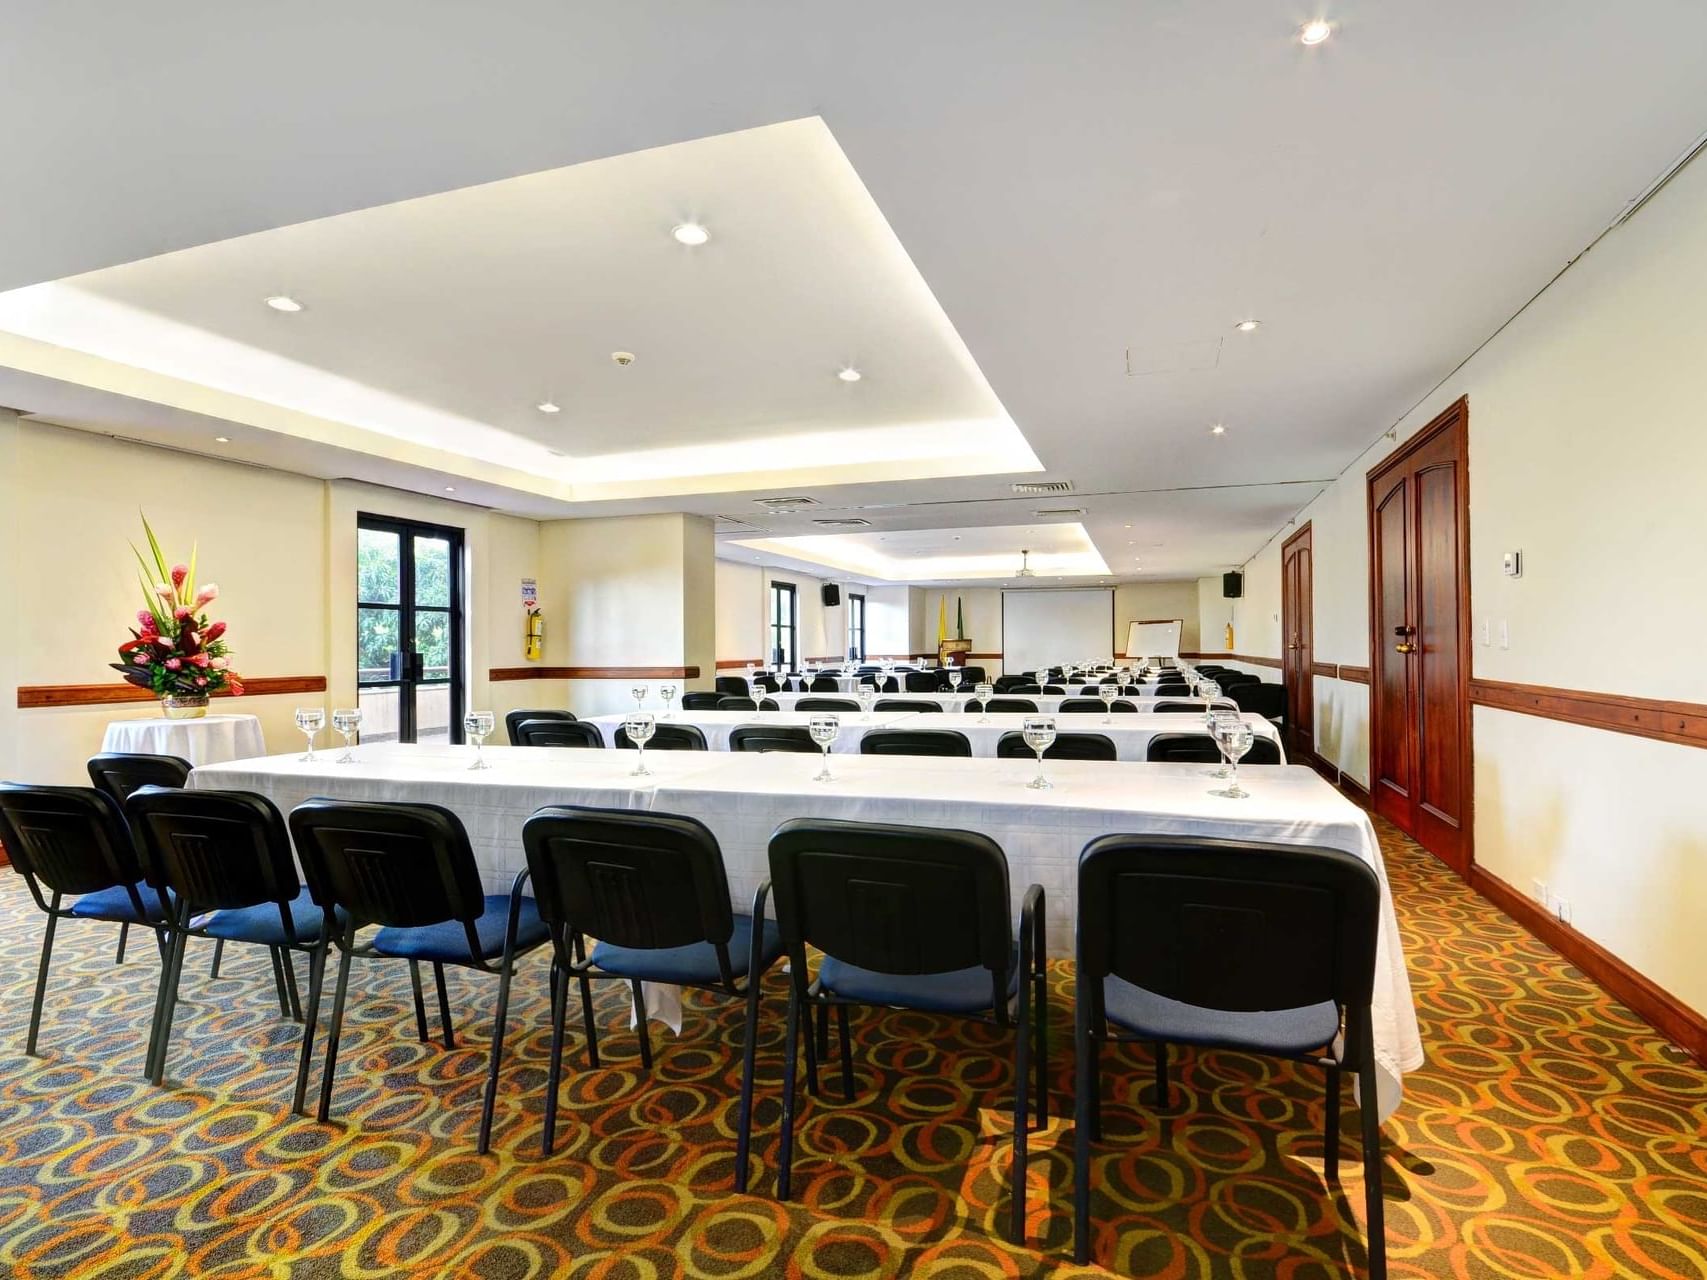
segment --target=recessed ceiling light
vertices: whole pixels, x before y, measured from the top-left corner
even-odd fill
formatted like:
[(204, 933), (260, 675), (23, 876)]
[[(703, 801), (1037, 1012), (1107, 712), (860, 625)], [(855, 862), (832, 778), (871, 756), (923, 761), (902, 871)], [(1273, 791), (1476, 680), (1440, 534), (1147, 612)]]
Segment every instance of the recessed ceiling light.
[(845, 367), (838, 371), (837, 376), (840, 380), (849, 383), (859, 382), (863, 376), (858, 369), (851, 367)]
[(1299, 31), (1299, 41), (1306, 46), (1313, 46), (1318, 45), (1326, 41), (1332, 33), (1332, 25), (1325, 20), (1318, 19), (1306, 23)]
[(1255, 331), (1260, 326), (1261, 322), (1255, 319), (1246, 319), (1239, 322), (1235, 325), (1235, 330), (1247, 333)]
[(454, 486), (445, 486), (444, 491), (448, 493), (454, 493), (456, 490)]
[(693, 222), (687, 222), (675, 226), (672, 231), (673, 238), (679, 243), (686, 246), (701, 246), (709, 241), (709, 231), (703, 225)]
[(225, 444), (230, 444), (230, 438), (223, 436), (217, 436), (214, 438), (216, 443)]
[(627, 367), (633, 364), (636, 358), (633, 353), (625, 351), (616, 351), (611, 353), (611, 359), (620, 366)]
[(303, 304), (290, 296), (280, 294), (265, 298), (265, 304), (274, 310), (291, 313), (303, 311)]
[(1216, 423), (1209, 428), (1212, 435), (1220, 436), (1226, 434), (1226, 427), (1220, 423)]
[(560, 412), (560, 406), (550, 400), (545, 400), (536, 404), (536, 409), (540, 412), (548, 414), (554, 414)]

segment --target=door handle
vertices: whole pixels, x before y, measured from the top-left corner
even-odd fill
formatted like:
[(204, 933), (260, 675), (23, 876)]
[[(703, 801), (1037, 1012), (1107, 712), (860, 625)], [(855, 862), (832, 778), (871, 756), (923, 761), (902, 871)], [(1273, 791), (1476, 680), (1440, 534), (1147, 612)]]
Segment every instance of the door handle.
[(1416, 651), (1417, 646), (1410, 643), (1399, 643), (1394, 646), (1396, 652), (1403, 654), (1409, 654)]

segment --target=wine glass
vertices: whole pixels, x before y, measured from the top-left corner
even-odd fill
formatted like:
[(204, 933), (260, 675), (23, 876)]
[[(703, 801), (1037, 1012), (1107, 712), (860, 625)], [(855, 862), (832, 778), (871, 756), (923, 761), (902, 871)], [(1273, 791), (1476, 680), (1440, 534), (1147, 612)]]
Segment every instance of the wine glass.
[(1230, 713), (1224, 709), (1217, 709), (1212, 707), (1207, 717), (1210, 733), (1220, 750), (1222, 762), (1216, 769), (1207, 772), (1207, 776), (1219, 779), (1225, 779), (1231, 776), (1226, 750), (1219, 729), (1221, 722), (1229, 719), (1238, 720), (1239, 716)]
[(1101, 682), (1098, 687), (1098, 694), (1105, 707), (1105, 724), (1112, 724), (1112, 708), (1119, 693), (1119, 685)]
[(869, 722), (876, 699), (876, 691), (871, 684), (861, 683), (858, 687), (857, 696), (862, 712), (862, 720)]
[(493, 713), (476, 711), (466, 713), (463, 719), (463, 728), (466, 736), (474, 741), (476, 749), (475, 762), (469, 766), (471, 770), (482, 770), (490, 767), (489, 762), (485, 761), (482, 750), (484, 739), (494, 730), (495, 720)]
[(295, 712), (295, 724), (307, 737), (308, 746), (306, 754), (299, 758), (300, 761), (315, 761), (314, 746), (315, 738), (325, 725), (325, 710), (321, 707), (298, 707)]
[(963, 673), (958, 669), (951, 668), (948, 673), (947, 679), (951, 692), (957, 692), (963, 680)]
[(1051, 789), (1053, 784), (1043, 775), (1043, 754), (1056, 740), (1057, 733), (1055, 721), (1049, 717), (1028, 717), (1023, 721), (1022, 734), (1025, 744), (1037, 754), (1038, 775), (1026, 785), (1031, 789)]
[[(668, 718), (674, 700), (677, 694), (677, 687), (673, 684), (666, 683), (659, 686), (659, 695), (663, 703), (663, 717)], [(753, 691), (749, 682), (749, 692)]]
[(1076, 669), (1074, 665), (1070, 663), (1064, 665), (1061, 669), (1063, 686), (1070, 688), (1071, 683)]
[(979, 723), (988, 723), (987, 705), (993, 693), (993, 685), (987, 682), (983, 682), (976, 685), (974, 689), (974, 695), (980, 705), (981, 717)]
[(812, 714), (808, 724), (809, 736), (820, 748), (823, 754), (823, 764), (819, 773), (814, 776), (813, 781), (825, 782), (833, 780), (828, 763), (831, 746), (839, 734), (840, 726), (840, 717), (833, 713)]
[(1215, 735), (1229, 761), (1229, 783), (1225, 789), (1215, 790), (1209, 793), (1218, 797), (1230, 799), (1248, 798), (1250, 793), (1239, 786), (1237, 770), (1239, 760), (1249, 751), (1254, 739), (1253, 728), (1243, 720), (1227, 717), (1217, 722)]
[(648, 776), (652, 772), (644, 765), (644, 746), (654, 735), (656, 724), (654, 715), (638, 710), (624, 719), (623, 728), (628, 738), (637, 747), (637, 766), (631, 772), (631, 776)]
[(636, 703), (636, 712), (642, 711), (644, 702), (649, 692), (649, 687), (642, 682), (631, 687), (630, 696), (634, 698)]
[(337, 757), (335, 764), (352, 764), (357, 762), (352, 749), (352, 737), (359, 728), (363, 718), (363, 714), (360, 708), (333, 709), (332, 724), (336, 731), (343, 737), (344, 745), (343, 753)]

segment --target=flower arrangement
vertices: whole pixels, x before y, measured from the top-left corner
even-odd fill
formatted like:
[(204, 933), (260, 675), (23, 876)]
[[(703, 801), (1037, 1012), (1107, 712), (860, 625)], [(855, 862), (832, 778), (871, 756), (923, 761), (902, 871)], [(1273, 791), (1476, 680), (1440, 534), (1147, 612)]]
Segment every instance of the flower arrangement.
[(136, 614), (137, 627), (131, 629), (132, 639), (119, 645), (120, 662), (113, 664), (126, 681), (161, 698), (169, 715), (179, 706), (189, 707), (191, 714), (200, 714), (210, 694), (225, 692), (238, 696), (244, 692), (240, 676), (231, 668), (224, 621), (209, 621), (205, 610), (220, 594), (216, 583), (196, 587), (196, 551), (194, 546), (188, 564), (168, 565), (157, 538), (144, 516), (142, 520), (152, 554), (153, 565), (131, 544), (141, 569), (140, 580), (146, 606)]

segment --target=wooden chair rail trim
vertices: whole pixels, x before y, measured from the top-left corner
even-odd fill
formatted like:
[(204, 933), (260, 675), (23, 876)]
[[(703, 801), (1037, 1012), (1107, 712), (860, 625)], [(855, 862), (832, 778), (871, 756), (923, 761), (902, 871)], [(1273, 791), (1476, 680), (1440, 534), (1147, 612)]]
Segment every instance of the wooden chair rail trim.
[(489, 669), (488, 677), (489, 682), (499, 682), (538, 679), (567, 680), (614, 679), (693, 679), (699, 676), (700, 668), (696, 665), (665, 667), (598, 667), (536, 666)]
[(1707, 747), (1707, 704), (1693, 703), (1480, 679), (1471, 680), (1471, 704), (1695, 747)]
[(1366, 685), (1370, 684), (1370, 668), (1366, 666), (1356, 666), (1345, 664), (1340, 664), (1338, 678), (1344, 681)]
[[(31, 709), (147, 702), (158, 700), (151, 692), (123, 682), (80, 684), (19, 686), (16, 692), (16, 705), (22, 709)], [(287, 676), (283, 677), (250, 677), (244, 679), (245, 690), (244, 697), (323, 692), (328, 688), (325, 676)], [(229, 693), (222, 692), (212, 695), (216, 697), (232, 697)]]
[(1311, 675), (1331, 678), (1338, 678), (1338, 664), (1313, 661), (1311, 668)]
[(1278, 669), (1283, 665), (1281, 659), (1221, 651), (1222, 652), (1183, 652), (1178, 656), (1192, 661), (1213, 660), (1221, 660)]

